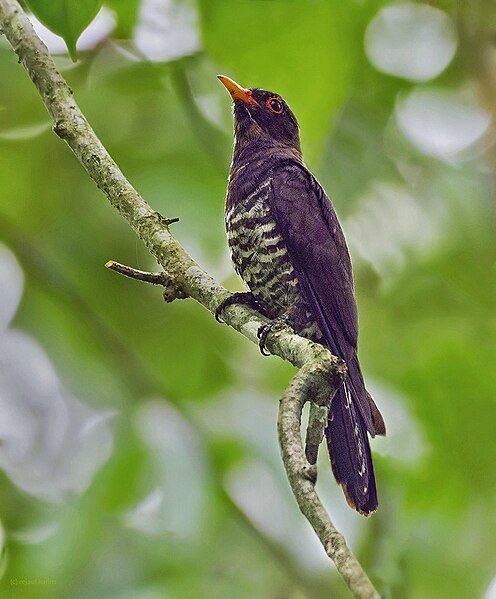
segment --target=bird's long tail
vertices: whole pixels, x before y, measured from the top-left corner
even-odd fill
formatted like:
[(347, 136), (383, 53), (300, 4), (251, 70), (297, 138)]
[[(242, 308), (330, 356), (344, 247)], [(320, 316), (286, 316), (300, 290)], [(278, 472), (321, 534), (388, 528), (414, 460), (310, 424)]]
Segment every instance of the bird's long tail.
[(334, 475), (337, 481), (342, 487), (349, 505), (363, 515), (369, 515), (377, 509), (378, 504), (375, 477), (366, 425), (358, 407), (355, 390), (348, 377), (340, 386), (332, 401), (326, 432), (327, 443)]

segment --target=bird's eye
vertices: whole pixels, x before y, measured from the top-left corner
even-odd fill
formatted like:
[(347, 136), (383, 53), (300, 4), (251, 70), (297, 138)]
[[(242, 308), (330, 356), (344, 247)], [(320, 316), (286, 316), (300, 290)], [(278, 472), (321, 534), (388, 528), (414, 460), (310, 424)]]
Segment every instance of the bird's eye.
[(266, 101), (266, 105), (269, 109), (272, 112), (276, 114), (281, 114), (283, 111), (283, 105), (281, 101), (279, 99), (275, 98), (271, 98)]

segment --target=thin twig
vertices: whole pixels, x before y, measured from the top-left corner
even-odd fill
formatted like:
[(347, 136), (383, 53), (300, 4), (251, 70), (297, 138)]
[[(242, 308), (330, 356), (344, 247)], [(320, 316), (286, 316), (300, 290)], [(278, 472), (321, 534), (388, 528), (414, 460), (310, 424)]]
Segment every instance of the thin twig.
[(137, 269), (131, 267), (111, 260), (105, 264), (105, 267), (127, 277), (152, 284), (168, 287), (170, 281), (164, 272), (150, 272)]
[(163, 297), (165, 301), (169, 303), (177, 299), (183, 299), (187, 297), (185, 293), (175, 285), (171, 278), (164, 272), (153, 273), (133, 268), (129, 266), (111, 260), (106, 263), (105, 267), (129, 278), (164, 287)]
[(316, 464), (320, 445), (324, 436), (324, 432), (327, 422), (329, 409), (328, 406), (321, 406), (311, 401), (310, 406), (308, 425), (306, 434), (305, 451), (306, 460), (311, 464)]
[[(89, 175), (143, 241), (148, 249), (177, 287), (186, 295), (195, 299), (213, 313), (221, 302), (228, 296), (228, 292), (198, 266), (171, 234), (168, 227), (171, 221), (163, 218), (149, 206), (127, 180), (95, 134), (74, 100), (72, 91), (58, 71), (46, 47), (36, 34), (28, 18), (16, 0), (0, 0), (0, 27), (32, 80), (55, 124), (54, 130), (70, 147)], [(326, 348), (296, 335), (286, 328), (269, 334), (266, 343), (267, 350), (301, 368), (288, 388), (281, 403), (279, 423), (279, 434), (284, 463), (292, 488), (301, 510), (312, 525), (322, 542), (329, 557), (335, 561), (338, 570), (356, 597), (379, 597), (357, 560), (333, 525), (317, 497), (314, 487), (316, 468), (306, 461), (301, 440), (299, 427), (302, 407), (311, 388), (314, 396), (319, 385), (329, 394), (329, 380), (343, 371), (343, 366)], [(227, 308), (223, 315), (224, 321), (257, 344), (257, 330), (268, 321), (261, 315), (246, 306), (234, 305)], [(315, 376), (320, 370), (325, 373), (324, 382), (321, 375)]]

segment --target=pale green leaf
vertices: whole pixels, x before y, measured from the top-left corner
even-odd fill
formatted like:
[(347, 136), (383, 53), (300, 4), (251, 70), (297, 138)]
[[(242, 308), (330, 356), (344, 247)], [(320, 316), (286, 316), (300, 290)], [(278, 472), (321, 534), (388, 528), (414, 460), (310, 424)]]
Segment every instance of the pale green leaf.
[(54, 33), (61, 36), (66, 43), (71, 58), (76, 61), (76, 43), (83, 30), (89, 25), (96, 15), (101, 7), (103, 0), (28, 0), (28, 5), (36, 17), (47, 27)]

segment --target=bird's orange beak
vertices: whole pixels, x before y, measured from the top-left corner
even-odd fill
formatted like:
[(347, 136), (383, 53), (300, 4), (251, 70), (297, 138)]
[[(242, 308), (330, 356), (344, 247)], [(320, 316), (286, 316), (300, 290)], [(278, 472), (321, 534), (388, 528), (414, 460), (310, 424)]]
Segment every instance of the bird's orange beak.
[(217, 77), (226, 88), (232, 97), (233, 101), (239, 101), (243, 102), (247, 104), (258, 105), (258, 103), (253, 97), (252, 91), (248, 89), (242, 87), (233, 80), (226, 76), (218, 75)]

